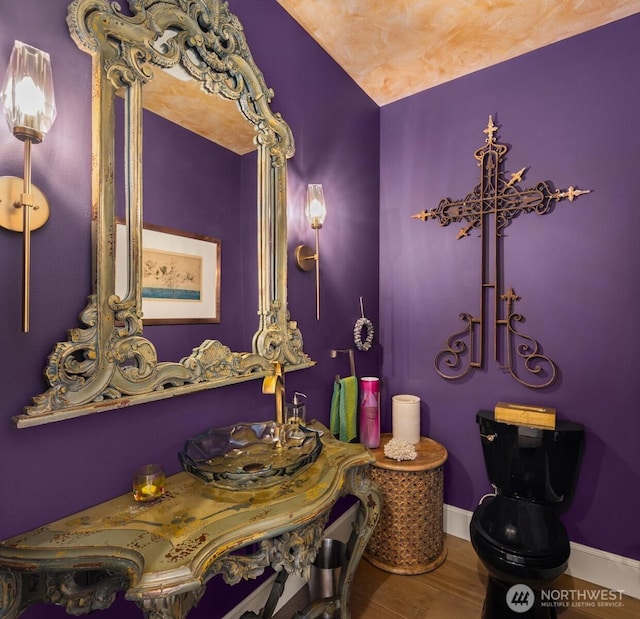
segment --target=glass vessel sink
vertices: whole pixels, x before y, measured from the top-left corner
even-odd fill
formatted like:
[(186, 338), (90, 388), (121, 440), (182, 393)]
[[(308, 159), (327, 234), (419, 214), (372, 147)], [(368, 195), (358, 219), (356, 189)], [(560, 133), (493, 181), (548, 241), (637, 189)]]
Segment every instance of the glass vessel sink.
[(272, 422), (243, 423), (221, 428), (214, 428), (187, 440), (178, 456), (184, 470), (196, 476), (208, 484), (228, 489), (241, 489), (264, 488), (279, 484), (316, 460), (323, 449), (319, 433), (302, 426)]

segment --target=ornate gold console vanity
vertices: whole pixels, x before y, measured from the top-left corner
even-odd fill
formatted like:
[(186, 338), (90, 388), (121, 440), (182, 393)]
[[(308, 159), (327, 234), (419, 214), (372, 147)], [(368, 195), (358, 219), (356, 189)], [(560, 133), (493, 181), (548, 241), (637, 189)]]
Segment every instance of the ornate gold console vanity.
[[(260, 490), (226, 490), (210, 486), (182, 471), (167, 479), (165, 496), (153, 503), (136, 503), (130, 493), (0, 543), (0, 618), (15, 619), (29, 605), (41, 602), (65, 606), (70, 614), (82, 614), (110, 606), (117, 591), (124, 590), (127, 599), (135, 602), (148, 618), (182, 619), (203, 595), (206, 582), (216, 574), (221, 574), (225, 582), (232, 585), (244, 578), (255, 578), (270, 566), (282, 575), (294, 573), (307, 579), (332, 506), (341, 495), (350, 494), (359, 498), (360, 506), (350, 543), (350, 556), (340, 597), (332, 602), (344, 619), (350, 616), (347, 606), (352, 576), (380, 514), (380, 495), (376, 487), (371, 485), (366, 473), (373, 458), (363, 446), (338, 442), (327, 431), (322, 438), (323, 450), (317, 461), (301, 472), (276, 486)], [(267, 604), (261, 617), (269, 617), (273, 609)], [(250, 554), (241, 552), (249, 546), (256, 551)], [(315, 429), (326, 430), (319, 423)]]

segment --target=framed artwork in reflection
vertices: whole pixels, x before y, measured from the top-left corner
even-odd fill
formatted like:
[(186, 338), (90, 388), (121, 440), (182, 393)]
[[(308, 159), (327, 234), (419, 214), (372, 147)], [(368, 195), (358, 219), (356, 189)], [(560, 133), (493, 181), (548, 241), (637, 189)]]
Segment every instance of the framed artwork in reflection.
[[(175, 324), (220, 323), (220, 265), (221, 243), (215, 238), (144, 223), (142, 239), (142, 307), (144, 324)], [(116, 223), (116, 294), (123, 298), (126, 293), (128, 256), (126, 224), (119, 217)]]

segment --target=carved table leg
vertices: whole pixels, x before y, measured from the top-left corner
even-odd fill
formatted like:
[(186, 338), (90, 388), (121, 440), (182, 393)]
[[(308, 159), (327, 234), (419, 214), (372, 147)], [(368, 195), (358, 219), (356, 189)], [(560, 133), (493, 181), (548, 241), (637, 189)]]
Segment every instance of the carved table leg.
[(21, 575), (10, 571), (0, 571), (0, 619), (14, 619), (19, 616), (21, 603), (22, 591), (22, 584)]
[(114, 602), (117, 591), (126, 589), (127, 581), (124, 575), (118, 572), (104, 571), (71, 571), (69, 572), (61, 572), (47, 573), (44, 578), (45, 588), (45, 600), (49, 603), (65, 607), (68, 614), (77, 615), (86, 614), (95, 610), (102, 610), (107, 608)]
[(357, 567), (373, 531), (378, 522), (381, 512), (382, 498), (381, 493), (377, 486), (373, 483), (368, 475), (369, 466), (355, 468), (348, 471), (347, 482), (347, 492), (358, 498), (360, 504), (352, 535), (349, 541), (347, 551), (349, 559), (346, 569), (341, 575), (340, 604), (341, 615), (342, 619), (350, 619), (350, 612), (348, 606), (352, 581)]
[(43, 602), (64, 607), (67, 613), (73, 615), (80, 615), (107, 608), (112, 604), (118, 591), (126, 588), (126, 579), (123, 574), (109, 571), (59, 571), (24, 573), (7, 570), (0, 572), (0, 619), (15, 619), (28, 607), (33, 604)]
[(160, 598), (149, 598), (135, 601), (142, 610), (146, 619), (184, 619), (192, 608), (198, 604), (205, 591), (205, 587), (202, 586), (194, 590), (178, 594), (165, 596)]

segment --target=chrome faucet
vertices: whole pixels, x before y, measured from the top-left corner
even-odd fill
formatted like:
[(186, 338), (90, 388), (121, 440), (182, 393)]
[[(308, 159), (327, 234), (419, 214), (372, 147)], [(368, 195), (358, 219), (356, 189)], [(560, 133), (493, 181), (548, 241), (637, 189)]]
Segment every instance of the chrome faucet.
[(284, 372), (282, 366), (279, 362), (274, 362), (274, 374), (265, 377), (263, 381), (262, 392), (265, 394), (275, 394), (275, 412), (276, 422), (280, 424), (284, 424), (285, 391)]

